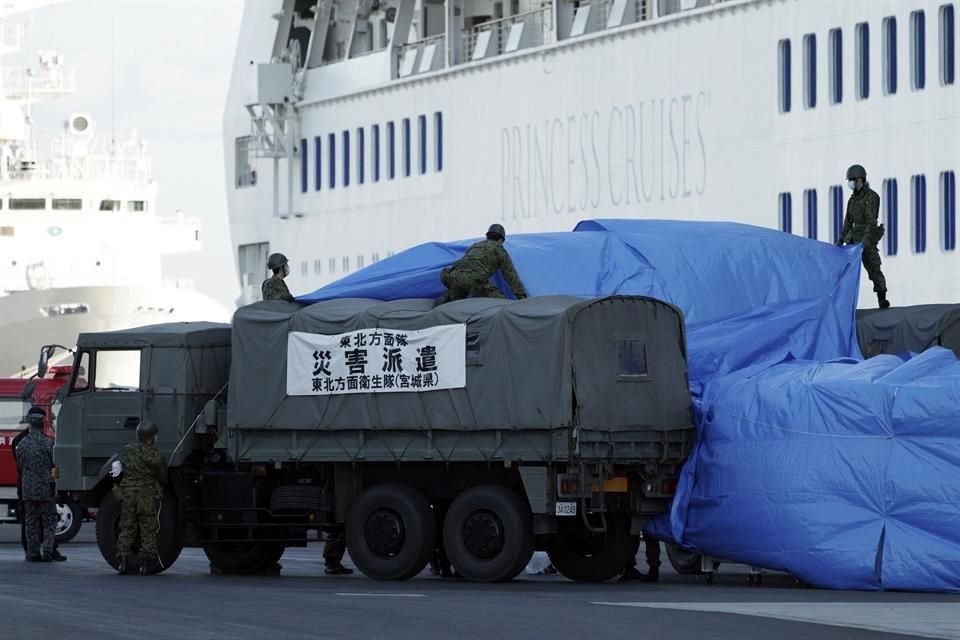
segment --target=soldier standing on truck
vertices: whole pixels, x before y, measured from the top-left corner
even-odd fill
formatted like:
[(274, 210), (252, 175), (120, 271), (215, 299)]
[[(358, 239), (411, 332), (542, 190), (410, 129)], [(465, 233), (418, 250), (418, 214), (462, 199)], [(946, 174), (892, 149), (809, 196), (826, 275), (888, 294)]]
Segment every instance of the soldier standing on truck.
[(513, 294), (518, 300), (526, 298), (527, 294), (508, 253), (503, 246), (505, 239), (505, 230), (501, 224), (494, 224), (489, 227), (485, 240), (473, 244), (462, 258), (449, 267), (442, 270), (440, 278), (447, 291), (439, 300), (439, 304), (462, 299), (471, 295), (478, 297), (505, 298), (498, 288), (491, 283), (490, 279), (497, 271), (501, 271), (506, 282)]
[(162, 491), (167, 479), (167, 469), (165, 461), (155, 445), (158, 429), (151, 420), (142, 420), (136, 430), (138, 442), (127, 445), (120, 456), (123, 479), (114, 490), (116, 496), (121, 502), (120, 531), (117, 550), (119, 559), (118, 572), (122, 575), (127, 574), (128, 558), (138, 537), (140, 541), (141, 575), (154, 574), (159, 560), (157, 543), (158, 517), (158, 502), (162, 497)]
[(27, 561), (40, 562), (65, 561), (66, 557), (60, 554), (55, 547), (55, 536), (57, 517), (53, 483), (56, 477), (53, 459), (53, 441), (42, 432), (46, 415), (42, 408), (33, 406), (27, 413), (26, 420), (29, 425), (29, 432), (16, 446), (16, 457), (21, 476), (21, 493), (24, 510)]
[(887, 290), (885, 278), (882, 272), (878, 244), (884, 233), (883, 224), (878, 225), (880, 197), (870, 187), (866, 180), (866, 172), (863, 166), (854, 164), (847, 169), (848, 186), (853, 192), (848, 202), (844, 222), (836, 244), (840, 246), (862, 242), (862, 263), (874, 286), (880, 309), (890, 308), (890, 304), (886, 297)]
[(261, 291), (263, 300), (280, 300), (294, 303), (294, 299), (283, 279), (289, 275), (290, 271), (287, 258), (281, 253), (274, 253), (269, 256), (267, 264), (268, 268), (272, 271), (273, 275), (262, 283)]

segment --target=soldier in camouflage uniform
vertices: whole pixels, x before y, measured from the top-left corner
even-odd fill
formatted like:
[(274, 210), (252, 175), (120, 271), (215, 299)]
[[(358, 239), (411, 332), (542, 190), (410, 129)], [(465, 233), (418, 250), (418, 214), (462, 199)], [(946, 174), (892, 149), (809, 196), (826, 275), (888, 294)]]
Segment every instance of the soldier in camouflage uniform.
[(870, 279), (873, 283), (880, 309), (886, 309), (891, 305), (886, 298), (887, 289), (885, 279), (882, 272), (878, 244), (884, 233), (883, 225), (878, 225), (880, 199), (877, 193), (871, 189), (866, 181), (866, 170), (860, 165), (852, 165), (847, 172), (848, 185), (853, 192), (849, 200), (842, 229), (836, 245), (862, 243), (862, 262)]
[(280, 253), (275, 253), (269, 256), (267, 266), (273, 272), (272, 276), (264, 281), (261, 288), (263, 300), (281, 300), (293, 303), (294, 299), (290, 293), (283, 279), (290, 273), (287, 257)]
[(55, 549), (55, 535), (57, 520), (57, 514), (54, 496), (54, 484), (53, 441), (43, 433), (45, 411), (38, 407), (31, 407), (25, 419), (29, 424), (29, 432), (15, 446), (17, 465), (20, 475), (20, 487), (24, 511), (27, 561), (46, 562), (67, 560)]
[(155, 445), (158, 429), (152, 421), (144, 420), (136, 427), (138, 442), (127, 445), (120, 456), (123, 477), (121, 483), (114, 488), (115, 495), (121, 500), (120, 533), (118, 542), (119, 574), (127, 573), (127, 560), (138, 537), (140, 542), (141, 574), (153, 573), (159, 560), (157, 544), (158, 518), (158, 502), (162, 497), (162, 491), (167, 479), (167, 469), (165, 461)]
[(478, 297), (505, 298), (498, 288), (491, 283), (490, 279), (497, 271), (501, 271), (506, 282), (517, 299), (525, 299), (527, 295), (509, 255), (503, 246), (505, 239), (505, 230), (501, 224), (492, 224), (489, 229), (484, 240), (476, 243), (470, 247), (462, 258), (441, 272), (441, 281), (447, 290), (440, 300), (440, 304), (465, 298), (471, 295)]

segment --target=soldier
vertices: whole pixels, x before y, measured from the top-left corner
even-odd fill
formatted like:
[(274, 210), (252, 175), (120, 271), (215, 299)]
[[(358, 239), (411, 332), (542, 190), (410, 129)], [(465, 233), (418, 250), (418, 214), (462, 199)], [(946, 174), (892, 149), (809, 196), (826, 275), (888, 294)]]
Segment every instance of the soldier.
[(113, 490), (121, 501), (120, 533), (118, 544), (118, 572), (122, 575), (127, 574), (128, 558), (138, 537), (140, 541), (141, 575), (153, 573), (159, 560), (157, 547), (158, 515), (157, 503), (162, 497), (162, 491), (167, 479), (167, 469), (165, 461), (155, 445), (158, 428), (152, 421), (143, 419), (136, 429), (138, 442), (126, 445), (120, 456), (123, 477), (121, 483)]
[(883, 224), (878, 225), (880, 197), (872, 190), (866, 180), (866, 171), (862, 165), (851, 165), (847, 171), (848, 186), (853, 192), (849, 200), (842, 229), (836, 244), (840, 246), (862, 242), (862, 262), (870, 279), (873, 283), (880, 309), (890, 308), (890, 304), (886, 297), (887, 289), (884, 275), (881, 270), (881, 261), (877, 244), (884, 234)]
[(503, 246), (505, 239), (505, 231), (502, 225), (494, 224), (489, 227), (485, 240), (476, 243), (470, 247), (462, 258), (441, 272), (441, 281), (448, 290), (440, 299), (440, 304), (465, 298), (469, 296), (503, 298), (503, 294), (490, 282), (490, 278), (498, 271), (502, 271), (505, 280), (517, 299), (525, 299), (527, 295), (509, 255)]
[(273, 272), (272, 276), (264, 281), (261, 288), (263, 300), (281, 300), (293, 303), (294, 299), (290, 293), (283, 279), (289, 275), (290, 271), (287, 258), (282, 253), (274, 253), (269, 256), (267, 264), (268, 268)]
[(328, 575), (348, 575), (354, 572), (342, 564), (342, 560), (346, 549), (346, 542), (345, 533), (341, 527), (330, 532), (325, 543), (323, 554), (325, 562), (325, 573)]
[(53, 442), (43, 432), (46, 413), (42, 408), (34, 406), (27, 413), (26, 420), (29, 425), (29, 433), (16, 444), (16, 457), (20, 478), (21, 495), (24, 511), (27, 561), (38, 562), (63, 561), (67, 559), (55, 548), (55, 534), (57, 519), (54, 485), (55, 475), (53, 457)]

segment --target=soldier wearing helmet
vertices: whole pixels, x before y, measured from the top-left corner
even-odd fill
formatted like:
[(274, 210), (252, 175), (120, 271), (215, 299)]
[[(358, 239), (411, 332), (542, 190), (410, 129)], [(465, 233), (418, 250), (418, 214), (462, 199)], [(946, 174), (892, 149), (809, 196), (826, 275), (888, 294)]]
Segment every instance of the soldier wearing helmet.
[(155, 443), (159, 428), (151, 421), (143, 419), (136, 429), (137, 442), (126, 446), (120, 456), (123, 478), (120, 484), (114, 488), (115, 496), (121, 500), (120, 533), (118, 541), (118, 570), (120, 574), (126, 574), (134, 542), (140, 540), (141, 574), (153, 573), (159, 560), (157, 544), (158, 516), (158, 502), (162, 496), (163, 487), (167, 481), (167, 466)]
[(269, 256), (267, 266), (271, 271), (273, 275), (262, 283), (261, 291), (263, 300), (281, 300), (293, 303), (294, 299), (283, 280), (290, 272), (287, 258), (281, 253), (274, 253)]
[(847, 173), (848, 186), (853, 192), (849, 200), (842, 229), (837, 240), (837, 245), (862, 243), (862, 262), (869, 278), (873, 282), (880, 309), (886, 309), (891, 305), (886, 298), (887, 289), (885, 278), (882, 272), (878, 244), (884, 233), (884, 225), (878, 224), (880, 197), (869, 186), (866, 180), (866, 172), (863, 166), (855, 164), (848, 168)]
[(490, 282), (490, 278), (498, 271), (502, 272), (505, 281), (517, 299), (525, 299), (527, 295), (509, 255), (503, 246), (505, 239), (505, 230), (501, 224), (493, 224), (489, 228), (485, 239), (472, 245), (461, 259), (441, 272), (441, 281), (447, 290), (440, 300), (441, 304), (471, 296), (482, 297), (505, 298), (499, 289)]

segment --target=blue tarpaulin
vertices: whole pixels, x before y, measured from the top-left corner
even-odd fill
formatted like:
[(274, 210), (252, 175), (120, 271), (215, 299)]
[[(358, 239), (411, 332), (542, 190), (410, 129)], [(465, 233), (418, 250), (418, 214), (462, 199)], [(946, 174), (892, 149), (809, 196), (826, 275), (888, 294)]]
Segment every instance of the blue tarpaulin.
[[(834, 588), (936, 590), (960, 590), (960, 408), (960, 365), (950, 351), (935, 349), (913, 358), (888, 356), (862, 361), (856, 338), (855, 308), (860, 276), (860, 246), (844, 248), (742, 224), (669, 221), (599, 220), (581, 222), (574, 232), (509, 236), (507, 247), (529, 293), (598, 296), (614, 294), (648, 295), (676, 304), (684, 313), (687, 324), (691, 390), (701, 438), (684, 470), (672, 510), (652, 526), (658, 536), (724, 558), (791, 572), (815, 585)], [(421, 244), (298, 299), (304, 303), (349, 296), (386, 300), (441, 296), (440, 270), (461, 256), (471, 242)]]

